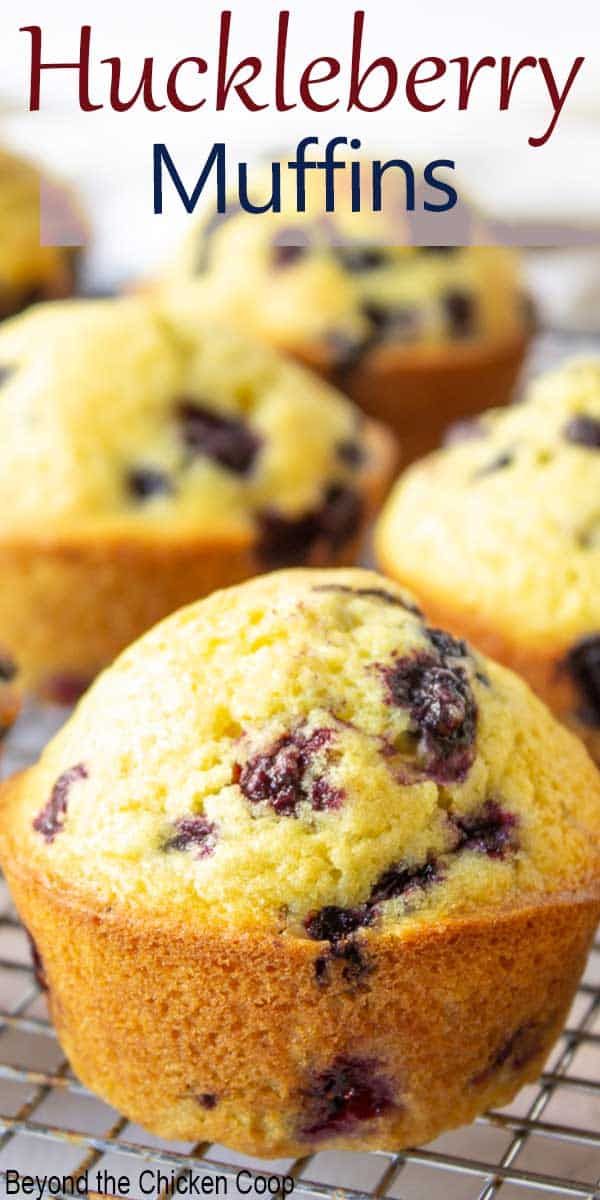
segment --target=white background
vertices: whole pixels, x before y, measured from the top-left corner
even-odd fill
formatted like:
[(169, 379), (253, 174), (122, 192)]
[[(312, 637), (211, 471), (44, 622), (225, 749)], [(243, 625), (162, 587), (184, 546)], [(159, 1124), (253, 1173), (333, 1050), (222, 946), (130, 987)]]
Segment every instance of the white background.
[[(183, 174), (194, 180), (214, 140), (225, 140), (234, 159), (292, 144), (306, 134), (360, 136), (367, 153), (384, 149), (417, 161), (433, 156), (454, 157), (473, 192), (502, 217), (546, 217), (600, 223), (600, 8), (591, 0), (572, 0), (568, 6), (552, 0), (454, 0), (427, 0), (395, 3), (391, 0), (362, 0), (366, 11), (365, 56), (392, 55), (402, 71), (423, 56), (548, 55), (561, 82), (577, 54), (587, 58), (547, 147), (530, 149), (526, 137), (547, 127), (549, 100), (537, 72), (523, 72), (515, 89), (515, 108), (499, 114), (496, 73), (483, 71), (476, 81), (475, 106), (466, 113), (456, 113), (455, 73), (434, 86), (449, 96), (446, 106), (431, 114), (412, 113), (402, 94), (383, 114), (347, 114), (342, 107), (322, 117), (305, 111), (248, 113), (236, 102), (226, 114), (215, 114), (210, 100), (197, 114), (147, 113), (140, 108), (119, 116), (109, 110), (88, 114), (78, 112), (74, 72), (45, 72), (42, 85), (43, 112), (27, 115), (30, 39), (18, 26), (37, 23), (44, 28), (44, 56), (57, 60), (77, 58), (81, 23), (93, 25), (92, 91), (106, 101), (108, 68), (99, 65), (100, 58), (118, 54), (127, 64), (125, 79), (134, 87), (144, 56), (155, 56), (159, 83), (176, 59), (196, 53), (215, 65), (220, 4), (189, 0), (102, 0), (3, 1), (0, 17), (0, 132), (66, 172), (85, 190), (95, 219), (97, 275), (121, 277), (151, 268), (174, 241), (188, 218), (174, 200), (163, 218), (152, 215), (152, 142), (166, 142)], [(291, 7), (289, 57), (292, 80), (312, 57), (330, 53), (348, 62), (354, 5), (345, 0), (301, 0)], [(259, 54), (264, 60), (265, 92), (271, 98), (276, 18), (284, 4), (274, 0), (229, 0), (233, 13), (232, 54)]]

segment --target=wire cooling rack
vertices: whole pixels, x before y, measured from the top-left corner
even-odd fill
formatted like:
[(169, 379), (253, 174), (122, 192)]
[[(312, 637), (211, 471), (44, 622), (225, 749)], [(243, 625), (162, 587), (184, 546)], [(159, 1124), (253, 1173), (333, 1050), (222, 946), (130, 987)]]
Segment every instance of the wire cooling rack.
[[(45, 1000), (32, 971), (26, 936), (18, 921), (4, 883), (0, 879), (0, 1194), (7, 1195), (7, 1171), (53, 1178), (44, 1196), (72, 1197), (73, 1181), (87, 1176), (90, 1191), (101, 1190), (111, 1196), (120, 1176), (128, 1180), (128, 1197), (164, 1200), (173, 1195), (197, 1195), (204, 1179), (220, 1189), (215, 1195), (256, 1199), (285, 1175), (294, 1181), (294, 1196), (301, 1200), (515, 1200), (538, 1197), (570, 1197), (579, 1200), (600, 1200), (600, 942), (595, 946), (564, 1031), (538, 1083), (524, 1089), (509, 1108), (488, 1113), (469, 1128), (449, 1133), (426, 1147), (396, 1153), (323, 1153), (296, 1160), (266, 1161), (247, 1158), (216, 1145), (167, 1143), (155, 1139), (92, 1096), (72, 1075), (48, 1018)], [(48, 711), (24, 714), (8, 744), (6, 769), (18, 769), (33, 759), (59, 719)], [(96, 1188), (97, 1172), (108, 1173), (105, 1187)], [(58, 1183), (66, 1175), (66, 1189)]]

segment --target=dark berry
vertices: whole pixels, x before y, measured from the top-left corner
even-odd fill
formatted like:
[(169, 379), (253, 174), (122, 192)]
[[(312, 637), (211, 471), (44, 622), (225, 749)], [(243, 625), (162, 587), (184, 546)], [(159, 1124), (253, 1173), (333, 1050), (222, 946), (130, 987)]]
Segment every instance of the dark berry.
[(320, 548), (326, 556), (341, 549), (346, 542), (358, 532), (363, 511), (362, 499), (356, 490), (341, 484), (332, 484), (327, 488), (321, 506), (298, 517), (288, 517), (275, 510), (265, 510), (258, 515), (259, 535), (258, 553), (265, 566), (272, 567), (298, 565), (304, 563)]
[(315, 812), (339, 808), (343, 801), (343, 791), (332, 786), (322, 774), (311, 779), (309, 773), (314, 757), (327, 747), (332, 737), (332, 730), (319, 729), (308, 735), (299, 732), (283, 736), (269, 751), (258, 755), (234, 771), (234, 780), (251, 803), (266, 803), (280, 816), (296, 816), (299, 805), (307, 802)]
[(364, 314), (370, 322), (374, 332), (373, 346), (376, 342), (383, 341), (412, 338), (419, 333), (420, 320), (418, 310), (410, 307), (388, 307), (367, 302), (363, 307)]
[(183, 442), (187, 450), (194, 456), (205, 456), (217, 462), (223, 467), (238, 474), (247, 474), (252, 468), (261, 445), (261, 438), (240, 419), (217, 412), (192, 400), (182, 399), (177, 406), (177, 417)]
[(390, 703), (409, 709), (414, 732), (419, 735), (425, 773), (440, 782), (462, 781), (466, 776), (474, 758), (474, 746), (477, 724), (477, 708), (466, 673), (461, 667), (449, 666), (424, 653), (398, 660), (392, 667), (384, 668)]
[(464, 678), (446, 667), (430, 666), (422, 675), (412, 695), (411, 712), (419, 730), (424, 730), (439, 742), (451, 742), (457, 738), (463, 739), (469, 715), (468, 708), (469, 701)]
[(0, 682), (4, 682), (7, 683), (13, 681), (17, 673), (17, 666), (13, 659), (5, 652), (0, 652)]
[(434, 859), (428, 859), (425, 863), (417, 866), (409, 866), (405, 864), (396, 864), (387, 869), (374, 884), (368, 902), (369, 906), (374, 906), (407, 894), (416, 890), (423, 890), (442, 879), (442, 871)]
[(413, 338), (418, 335), (420, 327), (420, 317), (416, 308), (404, 307), (391, 307), (368, 302), (362, 306), (362, 312), (368, 323), (368, 331), (360, 337), (353, 337), (339, 331), (332, 330), (327, 337), (326, 342), (332, 369), (341, 386), (353, 372), (359, 368), (365, 356), (384, 342), (403, 341)]
[(234, 779), (248, 800), (253, 804), (268, 802), (277, 813), (288, 815), (295, 813), (297, 805), (305, 799), (302, 787), (304, 764), (300, 749), (291, 737), (284, 737), (268, 752), (256, 756), (241, 766), (237, 763)]
[(127, 489), (136, 500), (144, 500), (160, 494), (166, 495), (173, 493), (173, 486), (171, 481), (165, 473), (155, 468), (149, 467), (138, 467), (130, 470), (127, 476)]
[(174, 824), (174, 832), (163, 844), (163, 851), (184, 851), (193, 847), (198, 850), (197, 857), (201, 858), (209, 856), (214, 852), (217, 840), (217, 827), (204, 816), (186, 816), (176, 820)]
[(336, 450), (336, 454), (339, 460), (352, 469), (358, 469), (364, 464), (365, 458), (365, 452), (359, 442), (349, 439), (338, 443)]
[(393, 1092), (390, 1081), (381, 1074), (379, 1063), (374, 1060), (340, 1056), (329, 1066), (313, 1074), (303, 1095), (304, 1111), (299, 1136), (304, 1140), (315, 1142), (340, 1135), (351, 1135), (363, 1122), (374, 1120), (394, 1106)]
[(216, 1094), (212, 1093), (201, 1093), (196, 1095), (197, 1103), (207, 1110), (211, 1110), (215, 1108), (218, 1102), (218, 1098)]
[(326, 779), (321, 776), (313, 780), (310, 792), (310, 800), (311, 806), (314, 811), (323, 811), (334, 810), (342, 806), (343, 798), (343, 794), (341, 790), (333, 787)]
[(351, 938), (346, 941), (334, 944), (331, 948), (331, 959), (341, 963), (342, 978), (351, 985), (365, 984), (365, 977), (371, 974), (372, 969), (365, 955), (363, 948), (356, 939)]
[(476, 329), (477, 310), (474, 298), (468, 293), (457, 289), (453, 289), (446, 292), (441, 299), (451, 335), (457, 338), (468, 337), (473, 335)]
[(575, 643), (566, 656), (564, 664), (575, 685), (581, 700), (581, 704), (578, 715), (582, 721), (591, 726), (600, 726), (600, 632), (586, 636)]
[(447, 659), (463, 659), (469, 657), (469, 647), (465, 641), (454, 637), (446, 631), (438, 629), (429, 626), (426, 631), (429, 640), (445, 663)]
[(453, 815), (451, 819), (458, 833), (457, 851), (469, 850), (485, 854), (494, 858), (504, 858), (508, 852), (513, 851), (517, 848), (517, 838), (516, 833), (517, 819), (515, 815), (503, 809), (496, 801), (489, 800), (473, 814), (461, 815)]
[(357, 534), (363, 510), (361, 497), (353, 488), (340, 484), (332, 484), (327, 489), (324, 503), (318, 515), (318, 536), (324, 538), (327, 545), (335, 550), (339, 549), (351, 538)]
[(313, 512), (306, 513), (298, 517), (288, 517), (274, 509), (267, 509), (258, 514), (257, 520), (259, 531), (258, 553), (264, 565), (271, 568), (304, 564), (309, 558), (314, 546), (316, 535), (316, 522)]
[(43, 836), (47, 843), (51, 843), (59, 832), (64, 828), (69, 793), (73, 785), (78, 781), (88, 778), (88, 771), (84, 764), (80, 763), (64, 771), (55, 782), (48, 802), (33, 821), (33, 828)]
[(49, 989), (43, 961), (37, 946), (32, 936), (26, 928), (25, 931), (28, 941), (32, 962), (34, 976), (41, 990), (47, 992)]
[(386, 266), (390, 262), (389, 257), (385, 249), (356, 243), (336, 246), (334, 252), (337, 259), (345, 270), (352, 274), (366, 273)]
[(580, 414), (571, 418), (564, 427), (563, 435), (567, 441), (580, 446), (592, 449), (600, 449), (600, 419), (584, 414)]
[(477, 708), (466, 670), (455, 660), (465, 660), (470, 653), (467, 644), (442, 630), (428, 627), (424, 630), (436, 656), (422, 652), (399, 660), (383, 672), (391, 702), (409, 709), (414, 730), (421, 738), (420, 750), (423, 756), (425, 772), (440, 783), (464, 780), (474, 759), (477, 722)]
[(335, 964), (341, 971), (341, 978), (350, 986), (350, 990), (365, 990), (366, 977), (371, 973), (372, 969), (365, 955), (363, 948), (355, 938), (351, 937), (331, 944), (327, 953), (318, 957), (314, 963), (315, 980), (318, 986), (325, 987), (331, 982), (332, 972)]
[(277, 269), (283, 269), (293, 265), (306, 256), (311, 246), (311, 240), (307, 233), (298, 228), (281, 229), (273, 239), (271, 245), (271, 263)]
[(310, 938), (317, 941), (327, 941), (333, 944), (347, 938), (357, 930), (370, 923), (372, 918), (364, 906), (352, 909), (335, 906), (327, 906), (322, 909), (308, 916), (304, 922), (305, 928)]
[(508, 450), (501, 452), (486, 463), (474, 473), (473, 479), (477, 480), (496, 473), (513, 465), (514, 461), (514, 453)]
[(327, 953), (319, 956), (314, 963), (315, 978), (319, 985), (326, 985), (329, 980), (329, 968), (333, 961), (341, 964), (343, 979), (352, 984), (357, 984), (371, 971), (362, 946), (354, 936), (360, 929), (373, 923), (374, 917), (366, 905), (354, 909), (347, 909), (335, 906), (327, 906), (307, 917), (304, 924), (308, 936), (315, 941), (329, 942), (329, 949)]

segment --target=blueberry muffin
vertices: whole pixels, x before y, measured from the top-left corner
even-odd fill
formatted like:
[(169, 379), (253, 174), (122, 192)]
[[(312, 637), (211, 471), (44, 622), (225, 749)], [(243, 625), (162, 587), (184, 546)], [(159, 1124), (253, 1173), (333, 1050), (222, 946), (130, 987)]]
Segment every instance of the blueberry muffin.
[(206, 305), (333, 379), (367, 412), (396, 428), (406, 462), (438, 444), (444, 427), (457, 417), (509, 399), (531, 331), (531, 313), (525, 300), (519, 260), (515, 250), (493, 245), (420, 245), (422, 239), (486, 240), (490, 237), (467, 210), (399, 217), (391, 179), (385, 213), (349, 213), (342, 194), (334, 215), (323, 215), (323, 202), (314, 184), (306, 214), (290, 214), (290, 198), (284, 194), (281, 214), (248, 215), (232, 202), (225, 216), (208, 218), (190, 237), (167, 279), (166, 299), (176, 307), (182, 286), (201, 309)]
[(600, 763), (600, 360), (571, 362), (533, 383), (524, 403), (459, 427), (450, 446), (413, 467), (398, 483), (381, 518), (377, 535), (378, 558), (389, 574), (413, 588), (433, 620), (444, 622), (455, 632), (472, 638), (487, 652), (522, 673), (556, 713), (577, 730)]
[(324, 382), (265, 347), (248, 344), (241, 336), (197, 323), (193, 331), (163, 318), (138, 298), (41, 305), (0, 329), (0, 504), (3, 516), (0, 538), (0, 640), (18, 660), (24, 684), (46, 697), (69, 703), (119, 650), (170, 611), (215, 589), (276, 566), (353, 562), (367, 518), (383, 494), (395, 460), (393, 439)]
[(600, 778), (581, 743), (555, 721), (522, 681), (425, 620), (410, 596), (371, 571), (299, 569), (264, 576), (183, 609), (152, 630), (100, 677), (36, 766), (5, 785), (0, 797), (0, 857), (21, 916), (34, 939), (59, 1036), (78, 1076), (104, 1099), (155, 1133), (168, 1138), (215, 1140), (254, 1155), (301, 1155), (320, 1148), (394, 1149), (424, 1141), (511, 1097), (538, 1074), (568, 1010), (600, 909)]
[[(64, 298), (72, 292), (75, 286), (78, 251), (75, 247), (41, 244), (40, 217), (40, 171), (35, 165), (0, 148), (0, 318), (14, 314), (35, 301)], [(76, 214), (74, 199), (60, 182), (45, 179), (48, 200), (51, 189), (54, 206), (62, 212), (72, 214), (70, 224), (82, 225), (81, 215)]]

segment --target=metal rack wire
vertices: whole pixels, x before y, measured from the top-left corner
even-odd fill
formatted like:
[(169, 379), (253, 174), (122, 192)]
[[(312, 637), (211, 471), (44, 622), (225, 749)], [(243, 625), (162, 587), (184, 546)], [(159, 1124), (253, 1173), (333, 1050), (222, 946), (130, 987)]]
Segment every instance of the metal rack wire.
[[(212, 1175), (226, 1178), (229, 1197), (245, 1194), (235, 1185), (239, 1171), (243, 1169), (242, 1189), (251, 1188), (258, 1177), (289, 1175), (295, 1180), (295, 1196), (308, 1200), (525, 1200), (536, 1197), (570, 1197), (576, 1200), (600, 1200), (600, 941), (594, 949), (562, 1037), (537, 1085), (525, 1088), (509, 1109), (487, 1113), (468, 1129), (447, 1134), (428, 1147), (396, 1153), (360, 1154), (323, 1153), (295, 1161), (261, 1162), (228, 1152), (224, 1147), (204, 1144), (194, 1146), (159, 1142), (90, 1095), (72, 1075), (48, 1019), (44, 998), (33, 974), (26, 937), (15, 914), (4, 882), (0, 880), (0, 1188), (5, 1191), (6, 1170), (79, 1178), (87, 1171), (90, 1190), (95, 1188), (97, 1170), (130, 1179), (130, 1197), (164, 1200), (172, 1193), (162, 1184), (177, 1181), (181, 1195), (189, 1194), (190, 1183)], [(21, 721), (9, 751), (9, 768), (17, 769), (33, 758), (52, 730), (53, 717), (33, 713)], [(67, 1192), (51, 1192), (66, 1200)]]

